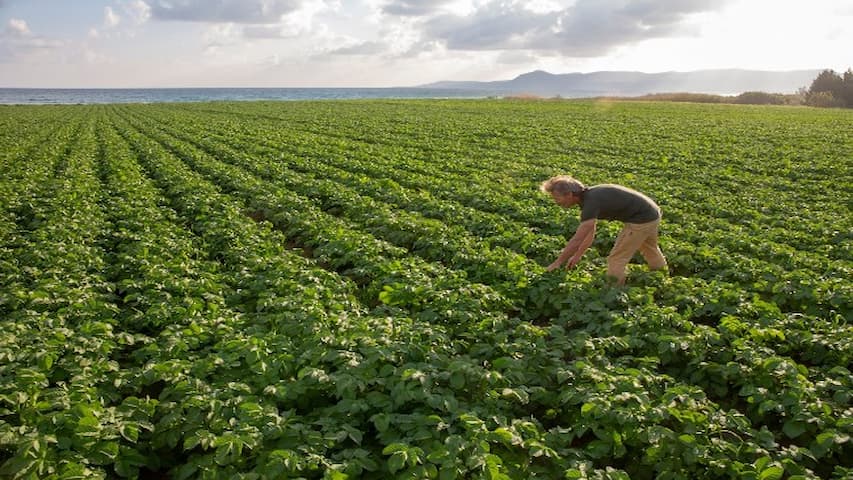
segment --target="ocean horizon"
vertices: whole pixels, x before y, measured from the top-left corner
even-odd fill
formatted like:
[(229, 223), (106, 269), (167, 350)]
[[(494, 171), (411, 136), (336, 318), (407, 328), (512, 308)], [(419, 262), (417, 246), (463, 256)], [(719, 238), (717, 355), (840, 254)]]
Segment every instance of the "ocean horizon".
[(267, 101), (312, 100), (373, 99), (487, 98), (501, 95), (501, 93), (493, 90), (409, 87), (359, 88), (275, 88), (212, 87), (208, 88), (0, 88), (0, 104), (11, 105), (56, 105), (79, 104), (202, 102), (213, 101)]

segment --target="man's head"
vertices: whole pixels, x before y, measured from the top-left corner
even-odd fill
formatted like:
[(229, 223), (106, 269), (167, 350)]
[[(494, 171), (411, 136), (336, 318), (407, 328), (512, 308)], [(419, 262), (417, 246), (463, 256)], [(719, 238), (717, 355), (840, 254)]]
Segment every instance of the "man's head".
[(579, 181), (570, 176), (564, 175), (560, 175), (551, 178), (543, 182), (540, 186), (541, 191), (550, 194), (555, 202), (559, 205), (567, 208), (577, 204), (581, 201), (581, 196), (586, 187)]

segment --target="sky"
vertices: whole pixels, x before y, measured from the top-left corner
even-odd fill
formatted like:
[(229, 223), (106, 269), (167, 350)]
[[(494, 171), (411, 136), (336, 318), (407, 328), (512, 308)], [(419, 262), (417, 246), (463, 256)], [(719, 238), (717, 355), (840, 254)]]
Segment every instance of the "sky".
[(853, 66), (853, 0), (354, 0), (0, 0), (0, 87), (61, 88), (227, 87), (390, 87), (413, 86), (444, 80), (504, 81), (534, 70), (562, 73), (623, 70), (649, 73), (727, 68), (779, 71), (830, 68), (840, 73)]

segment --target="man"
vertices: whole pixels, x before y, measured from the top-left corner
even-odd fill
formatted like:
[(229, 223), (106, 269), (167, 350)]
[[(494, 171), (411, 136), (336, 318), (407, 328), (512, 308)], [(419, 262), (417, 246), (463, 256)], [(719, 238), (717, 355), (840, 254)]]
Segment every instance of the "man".
[(579, 181), (569, 176), (562, 175), (550, 178), (541, 184), (540, 189), (551, 195), (555, 203), (565, 208), (580, 205), (580, 225), (559, 256), (546, 270), (551, 271), (565, 264), (567, 268), (575, 267), (594, 240), (597, 219), (622, 221), (624, 225), (607, 260), (607, 274), (614, 279), (618, 285), (624, 285), (627, 265), (635, 252), (639, 250), (652, 270), (664, 269), (668, 265), (658, 245), (658, 230), (661, 219), (660, 207), (651, 199), (642, 193), (619, 185), (609, 184), (598, 185), (587, 188)]

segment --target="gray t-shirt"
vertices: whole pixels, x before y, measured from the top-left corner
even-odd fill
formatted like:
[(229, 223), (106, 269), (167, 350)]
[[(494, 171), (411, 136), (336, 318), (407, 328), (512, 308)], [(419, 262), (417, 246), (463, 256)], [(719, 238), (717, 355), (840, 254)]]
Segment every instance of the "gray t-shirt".
[(628, 223), (647, 223), (660, 218), (660, 208), (653, 200), (641, 193), (629, 188), (613, 184), (604, 184), (591, 187), (585, 191), (581, 203), (581, 221), (592, 219), (616, 220)]

